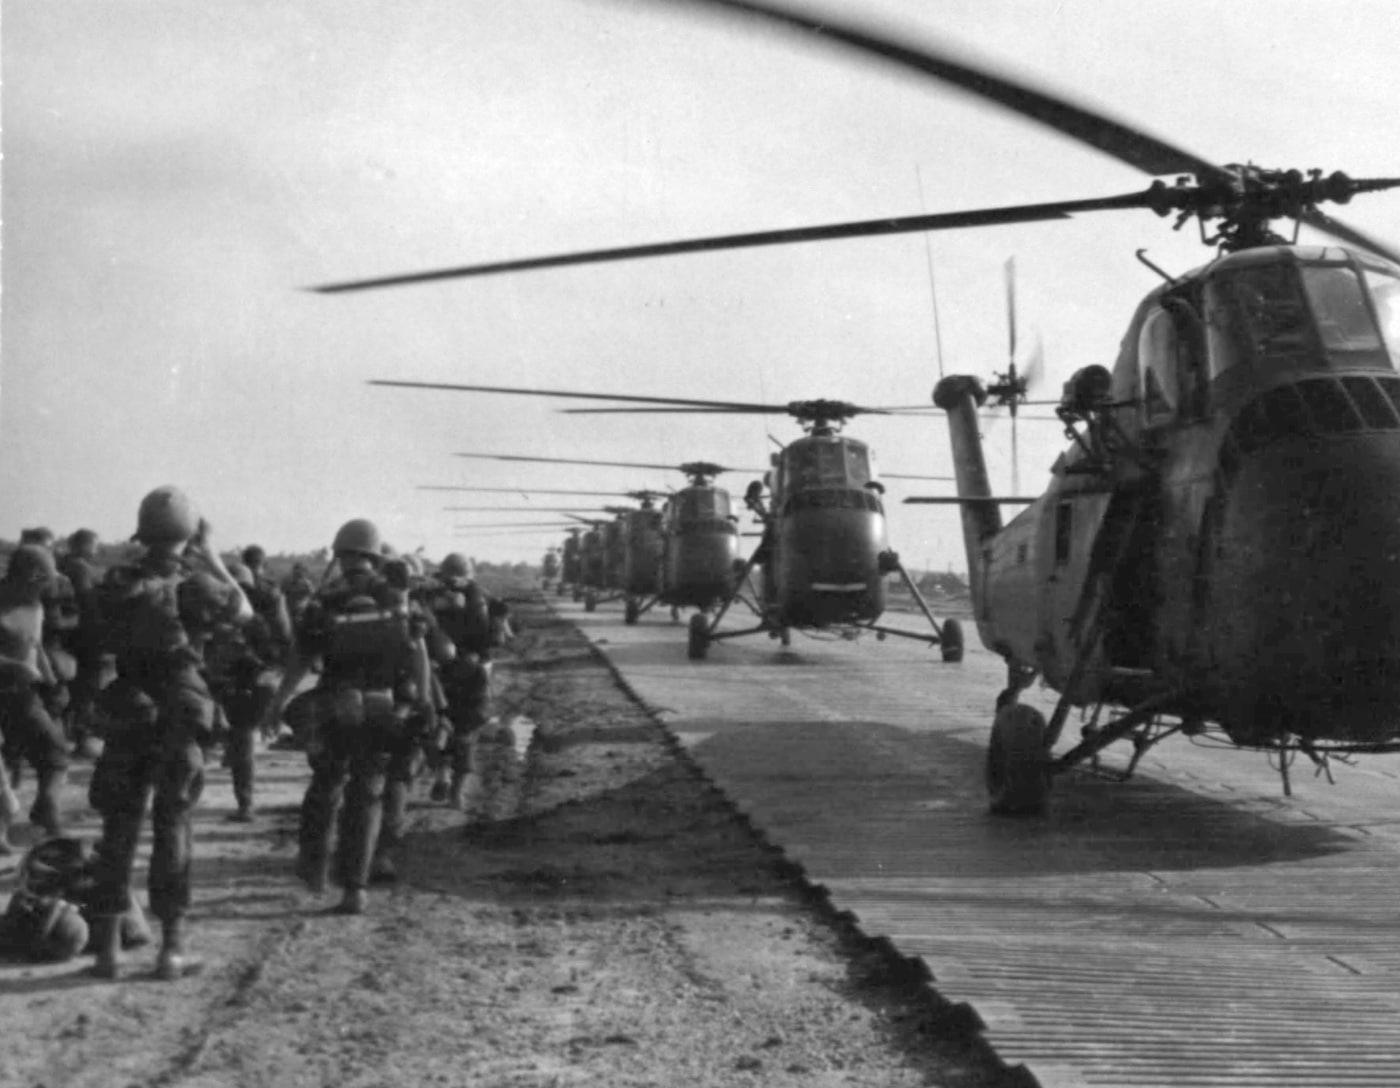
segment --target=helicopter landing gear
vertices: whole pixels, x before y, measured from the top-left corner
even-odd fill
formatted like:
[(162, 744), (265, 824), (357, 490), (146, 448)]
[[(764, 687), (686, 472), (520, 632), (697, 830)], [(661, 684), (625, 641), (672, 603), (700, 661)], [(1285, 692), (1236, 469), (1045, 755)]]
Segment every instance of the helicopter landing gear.
[(590, 613), (595, 611), (598, 603), (598, 595), (593, 591), (589, 589), (584, 596), (584, 607), (585, 611)]
[(1000, 815), (1041, 814), (1047, 806), (1051, 787), (1051, 771), (1046, 749), (1046, 720), (1039, 710), (1024, 704), (1012, 703), (999, 708), (993, 723), (986, 760), (985, 776), (991, 812)]
[(942, 661), (949, 663), (957, 663), (963, 661), (964, 651), (964, 642), (961, 624), (955, 619), (947, 619), (939, 631)]
[(582, 600), (583, 596), (583, 591), (580, 586), (575, 586), (572, 593), (572, 600), (576, 603)]
[(641, 612), (640, 603), (635, 597), (628, 596), (626, 599), (624, 607), (624, 621), (627, 626), (635, 625), (638, 621)]
[(708, 617), (703, 613), (696, 613), (691, 617), (689, 625), (688, 656), (690, 660), (703, 660), (707, 656), (708, 646), (710, 642)]
[(673, 623), (680, 623), (680, 607), (677, 605), (672, 605), (670, 611), (671, 619)]
[(565, 583), (561, 581), (557, 587), (557, 596), (562, 597), (566, 594), (566, 588)]
[(791, 629), (784, 625), (780, 630), (778, 636), (781, 646), (788, 649), (791, 645)]

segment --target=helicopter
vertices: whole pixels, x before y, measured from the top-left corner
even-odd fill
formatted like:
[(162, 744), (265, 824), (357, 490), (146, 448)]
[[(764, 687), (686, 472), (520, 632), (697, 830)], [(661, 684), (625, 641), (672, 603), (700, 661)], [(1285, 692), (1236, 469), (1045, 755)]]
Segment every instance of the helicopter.
[[(943, 52), (858, 25), (743, 0), (694, 0), (820, 35), (820, 41), (960, 88), (1126, 163), (1155, 179), (1144, 189), (1117, 195), (612, 248), (331, 285), (330, 290), (746, 246), (1059, 220), (1094, 211), (1144, 209), (1195, 228), (1214, 256), (1201, 267), (1175, 276), (1137, 257), (1164, 281), (1135, 308), (1114, 366), (1082, 366), (1065, 385), (1057, 410), (1070, 446), (1055, 463), (1048, 489), (1008, 523), (987, 481), (976, 419), (987, 392), (974, 377), (945, 378), (934, 392), (949, 418), (961, 514), (980, 639), (1007, 664), (1007, 683), (996, 700), (986, 760), (986, 786), (994, 813), (1043, 812), (1056, 774), (1096, 759), (1111, 743), (1130, 742), (1129, 776), (1147, 750), (1177, 732), (1275, 754), (1287, 789), (1289, 761), (1301, 754), (1328, 771), (1331, 758), (1400, 750), (1400, 380), (1400, 254), (1320, 209), (1395, 187), (1400, 180), (1245, 164), (1217, 165), (1133, 127)], [(1018, 699), (1037, 678), (1059, 695), (1049, 718)], [(1078, 741), (1060, 756), (1053, 754), (1075, 707), (1085, 714)], [(1299, 245), (1303, 224), (1340, 244)], [(999, 396), (1019, 400), (1026, 389), (1014, 375)], [(1275, 232), (1279, 220), (1293, 220), (1291, 236)]]
[[(944, 661), (961, 661), (963, 650), (962, 626), (953, 618), (939, 623), (886, 538), (882, 483), (877, 478), (871, 451), (865, 443), (839, 433), (844, 422), (860, 414), (927, 413), (926, 406), (873, 408), (832, 400), (797, 401), (780, 405), (557, 390), (535, 390), (467, 384), (378, 379), (370, 384), (431, 390), (537, 395), (615, 402), (607, 407), (564, 409), (570, 413), (682, 412), (757, 414), (789, 414), (807, 433), (772, 456), (764, 481), (751, 484), (744, 501), (763, 526), (760, 544), (734, 576), (724, 571), (735, 569), (737, 529), (730, 531), (728, 494), (724, 494), (724, 516), (717, 540), (703, 541), (705, 603), (717, 606), (712, 617), (705, 608), (691, 616), (687, 652), (692, 660), (704, 659), (712, 642), (763, 632), (789, 646), (791, 629), (837, 630), (853, 636), (870, 630), (882, 639), (891, 635), (918, 639), (940, 647)], [(931, 628), (924, 634), (878, 624), (886, 606), (885, 578), (897, 573)], [(690, 513), (702, 513), (708, 537), (714, 534), (717, 489), (707, 483), (686, 489), (698, 500)], [(721, 631), (719, 625), (735, 601), (741, 601), (759, 618), (756, 627)], [(695, 479), (712, 478), (721, 467), (697, 462)], [(685, 503), (675, 504), (678, 560)], [(943, 477), (887, 474), (890, 479), (939, 479)], [(751, 590), (750, 575), (759, 575), (758, 591)], [(762, 498), (765, 484), (771, 492), (769, 503)]]
[(667, 495), (659, 511), (644, 507), (629, 521), (625, 583), (626, 591), (624, 619), (629, 626), (658, 604), (668, 606), (675, 621), (683, 607), (709, 612), (731, 596), (739, 563), (739, 528), (729, 492), (714, 482), (720, 474), (732, 472), (763, 472), (757, 468), (728, 467), (704, 460), (675, 465), (462, 453), (457, 456), (507, 460), (680, 471), (686, 478), (686, 486)]

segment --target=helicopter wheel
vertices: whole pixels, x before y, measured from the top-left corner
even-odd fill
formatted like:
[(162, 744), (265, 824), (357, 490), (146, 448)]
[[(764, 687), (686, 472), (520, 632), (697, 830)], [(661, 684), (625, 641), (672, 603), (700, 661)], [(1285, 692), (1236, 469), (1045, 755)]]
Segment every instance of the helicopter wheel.
[(557, 596), (562, 597), (565, 595), (566, 589), (565, 585), (562, 581), (558, 584), (557, 591)]
[(590, 591), (584, 595), (584, 606), (585, 612), (595, 612), (598, 602), (597, 596), (594, 592)]
[(688, 656), (690, 660), (702, 660), (706, 657), (710, 640), (708, 619), (704, 613), (697, 613), (691, 616), (689, 625)]
[(624, 616), (625, 625), (635, 625), (638, 621), (640, 614), (640, 607), (635, 598), (628, 597), (625, 603)]
[(572, 596), (572, 600), (576, 603), (582, 600), (583, 596), (583, 592), (580, 588), (576, 586), (573, 591)]
[(998, 710), (993, 725), (986, 759), (985, 776), (991, 812), (999, 815), (1042, 814), (1047, 806), (1051, 787), (1051, 775), (1047, 766), (1045, 744), (1046, 722), (1039, 710), (1023, 704), (1013, 703)]
[(673, 605), (670, 610), (671, 619), (673, 623), (680, 623), (680, 610), (679, 606)]
[(964, 652), (964, 642), (961, 624), (955, 619), (947, 619), (939, 630), (942, 661), (949, 663), (958, 663), (963, 660)]
[(786, 648), (791, 647), (791, 629), (784, 625), (780, 630), (779, 639), (782, 646)]

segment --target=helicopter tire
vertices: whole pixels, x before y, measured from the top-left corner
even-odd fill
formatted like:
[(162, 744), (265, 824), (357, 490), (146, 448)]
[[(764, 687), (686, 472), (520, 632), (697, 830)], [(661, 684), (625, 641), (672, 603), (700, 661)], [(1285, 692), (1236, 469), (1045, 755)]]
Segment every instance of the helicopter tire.
[(575, 587), (572, 594), (572, 600), (576, 603), (582, 600), (583, 596), (583, 592), (580, 587)]
[(585, 611), (590, 613), (595, 611), (598, 603), (597, 595), (590, 590), (584, 597), (584, 607)]
[(640, 614), (640, 607), (637, 601), (633, 598), (628, 598), (625, 603), (624, 616), (624, 621), (627, 626), (635, 625), (638, 621)]
[(689, 625), (688, 656), (689, 660), (702, 660), (706, 658), (710, 641), (708, 618), (702, 613), (697, 613), (691, 616)]
[(943, 624), (939, 634), (942, 660), (947, 663), (960, 663), (964, 656), (964, 642), (962, 626), (956, 619), (948, 619)]
[(565, 584), (561, 581), (558, 585), (557, 590), (557, 596), (562, 597), (566, 594), (566, 589)]
[(1048, 803), (1052, 780), (1046, 757), (1046, 721), (1040, 711), (1026, 704), (1014, 703), (998, 709), (992, 728), (986, 760), (985, 775), (991, 813), (999, 815), (1028, 815), (1044, 813)]
[(779, 637), (780, 643), (785, 649), (791, 646), (791, 629), (786, 626), (781, 628)]

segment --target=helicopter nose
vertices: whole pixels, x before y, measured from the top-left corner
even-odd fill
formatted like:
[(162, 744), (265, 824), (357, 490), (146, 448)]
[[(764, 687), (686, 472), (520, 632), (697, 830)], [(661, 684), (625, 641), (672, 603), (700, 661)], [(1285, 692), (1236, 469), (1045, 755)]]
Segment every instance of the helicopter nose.
[(1327, 435), (1295, 435), (1242, 456), (1230, 471), (1213, 563), (1206, 570), (1211, 601), (1213, 656), (1238, 728), (1275, 734), (1281, 729), (1312, 739), (1371, 741), (1387, 738), (1400, 728), (1400, 428)]

